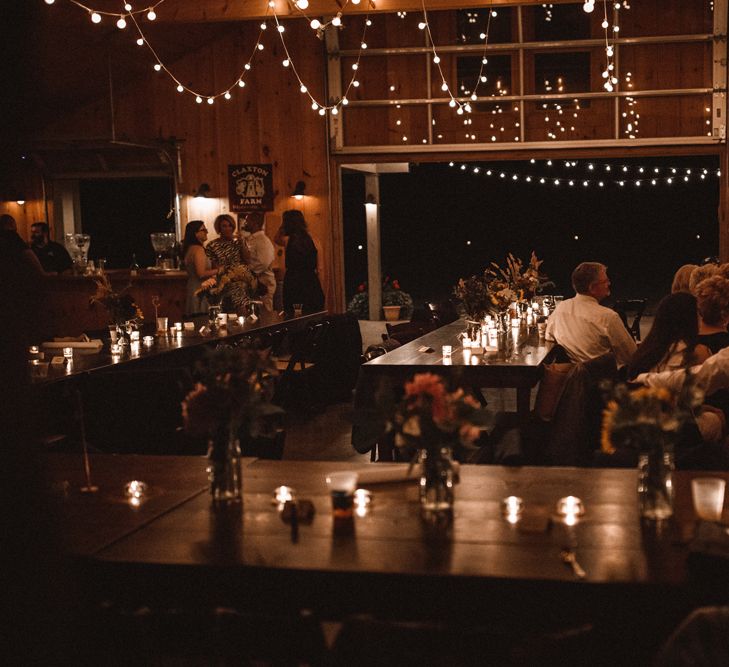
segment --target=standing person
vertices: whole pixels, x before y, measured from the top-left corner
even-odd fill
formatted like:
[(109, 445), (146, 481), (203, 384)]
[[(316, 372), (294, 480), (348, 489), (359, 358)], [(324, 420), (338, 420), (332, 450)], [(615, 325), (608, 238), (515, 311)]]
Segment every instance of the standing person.
[(261, 285), (265, 286), (266, 292), (261, 298), (265, 310), (273, 312), (273, 299), (276, 288), (276, 281), (272, 267), (275, 256), (274, 245), (263, 230), (264, 224), (264, 216), (262, 212), (250, 212), (245, 221), (245, 228), (250, 234), (246, 241), (250, 257), (249, 265)]
[(577, 296), (560, 303), (549, 318), (546, 329), (546, 340), (555, 341), (563, 347), (571, 359), (578, 362), (588, 361), (609, 352), (614, 353), (618, 366), (627, 365), (638, 347), (626, 329), (617, 312), (599, 304), (610, 295), (610, 281), (607, 275), (607, 266), (596, 262), (583, 262), (576, 267), (572, 274), (572, 284)]
[(61, 274), (72, 268), (73, 263), (71, 258), (65, 247), (49, 238), (49, 227), (47, 223), (43, 222), (36, 222), (31, 225), (31, 249), (38, 258), (45, 272)]
[(195, 294), (204, 280), (217, 274), (218, 270), (212, 267), (209, 257), (205, 253), (204, 245), (206, 241), (208, 232), (202, 220), (193, 220), (186, 225), (182, 249), (185, 267), (188, 277), (186, 289), (186, 299), (185, 314), (189, 316), (206, 312), (208, 304), (205, 298)]
[[(219, 236), (208, 244), (205, 251), (215, 267), (229, 269), (242, 264), (248, 264), (250, 259), (249, 252), (243, 239), (236, 238), (235, 234), (236, 224), (234, 218), (228, 214), (222, 214), (217, 216), (214, 222), (214, 227)], [(234, 281), (227, 285), (223, 294), (223, 311), (234, 311), (241, 313), (248, 300), (248, 296), (243, 285), (239, 282)]]
[(286, 269), (283, 292), (284, 309), (287, 314), (293, 313), (295, 304), (302, 304), (302, 313), (310, 313), (324, 310), (324, 296), (318, 276), (318, 254), (315, 243), (309, 234), (303, 214), (297, 210), (288, 210), (283, 213), (281, 226), (276, 236), (276, 243), (285, 246), (285, 265)]

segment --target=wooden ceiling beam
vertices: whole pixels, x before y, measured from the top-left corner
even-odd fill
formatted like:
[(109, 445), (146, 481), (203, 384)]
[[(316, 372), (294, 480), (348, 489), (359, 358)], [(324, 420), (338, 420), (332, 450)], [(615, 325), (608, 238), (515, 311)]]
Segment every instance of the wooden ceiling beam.
[[(207, 22), (252, 20), (265, 18), (269, 0), (247, 0), (235, 2), (228, 0), (168, 0), (157, 10), (158, 22)], [(340, 11), (344, 14), (383, 13), (402, 11), (414, 12), (422, 11), (422, 0), (363, 0), (357, 5), (341, 0), (311, 0), (304, 14), (295, 8), (292, 0), (274, 0), (276, 13), (283, 17), (307, 16), (312, 17), (331, 16)], [(538, 5), (544, 4), (542, 0), (426, 0), (425, 6), (428, 11), (496, 7)], [(553, 4), (575, 2), (575, 0), (552, 0)]]

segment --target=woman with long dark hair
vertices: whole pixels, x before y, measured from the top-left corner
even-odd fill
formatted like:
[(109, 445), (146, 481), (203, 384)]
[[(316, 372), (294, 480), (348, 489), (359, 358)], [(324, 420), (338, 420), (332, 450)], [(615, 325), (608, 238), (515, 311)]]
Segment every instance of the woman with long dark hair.
[(182, 247), (185, 269), (188, 275), (186, 290), (186, 299), (185, 314), (189, 316), (203, 313), (207, 311), (207, 300), (195, 293), (201, 286), (202, 282), (208, 278), (217, 274), (218, 270), (212, 267), (210, 260), (205, 253), (204, 244), (207, 239), (207, 230), (202, 220), (194, 220), (187, 223), (185, 230)]
[(284, 311), (289, 314), (294, 311), (294, 304), (302, 304), (302, 313), (310, 313), (324, 310), (324, 296), (318, 274), (318, 253), (314, 241), (307, 231), (307, 227), (303, 214), (297, 210), (288, 210), (283, 213), (281, 226), (276, 238), (276, 243), (285, 245), (285, 264), (286, 270), (283, 289)]
[(633, 356), (628, 366), (628, 378), (632, 379), (641, 373), (681, 369), (701, 363), (712, 354), (707, 347), (698, 343), (698, 333), (699, 329), (696, 298), (691, 293), (677, 292), (663, 298), (658, 306), (652, 328)]

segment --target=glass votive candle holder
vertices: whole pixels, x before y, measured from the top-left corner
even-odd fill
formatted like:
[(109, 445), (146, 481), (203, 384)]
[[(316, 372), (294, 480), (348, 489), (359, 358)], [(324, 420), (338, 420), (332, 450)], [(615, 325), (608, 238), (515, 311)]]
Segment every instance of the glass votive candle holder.
[(450, 345), (443, 345), (442, 348), (442, 356), (445, 358), (450, 358), (452, 355), (452, 346)]
[(29, 354), (36, 357), (40, 354), (39, 346), (34, 345), (29, 347)]
[(168, 328), (168, 317), (156, 317), (157, 329), (157, 333), (166, 333)]
[(691, 484), (693, 503), (697, 516), (701, 519), (708, 521), (719, 521), (722, 516), (726, 483), (724, 479), (716, 477), (698, 477), (691, 480)]
[(354, 500), (355, 514), (359, 517), (365, 517), (372, 501), (372, 494), (368, 489), (355, 489), (354, 496)]
[(72, 359), (73, 357), (73, 348), (71, 347), (63, 347), (63, 355), (65, 359)]
[(130, 341), (137, 341), (137, 343), (140, 339), (140, 332), (137, 330), (135, 330), (130, 333)]
[(511, 321), (511, 327), (513, 328), (517, 328), (517, 330), (520, 326), (521, 320), (518, 318), (512, 318)]
[(245, 317), (241, 315), (242, 316), (238, 316), (237, 321), (240, 326), (244, 326), (245, 322)]
[(501, 501), (502, 512), (507, 522), (514, 524), (518, 522), (522, 513), (524, 504), (523, 499), (517, 496), (507, 496)]
[(154, 337), (152, 336), (144, 336), (143, 340), (143, 344), (147, 347), (149, 347), (153, 346), (154, 342)]
[(177, 322), (175, 323), (176, 335), (178, 335), (178, 336), (182, 334), (183, 327), (183, 323), (181, 322)]
[(556, 511), (558, 516), (562, 517), (563, 521), (568, 525), (574, 525), (577, 521), (585, 512), (584, 504), (580, 498), (571, 495), (562, 498), (557, 502)]
[(289, 502), (294, 500), (296, 493), (294, 488), (288, 486), (282, 485), (274, 489), (273, 496), (273, 503), (279, 505), (283, 506), (284, 503)]
[(136, 341), (131, 341), (130, 346), (130, 352), (131, 356), (135, 357), (139, 355), (140, 351), (140, 341), (138, 340), (134, 340)]
[(137, 480), (132, 480), (125, 485), (125, 494), (129, 497), (142, 497), (146, 493), (147, 489), (147, 485), (143, 481)]
[(121, 345), (115, 342), (110, 345), (110, 352), (111, 354), (116, 356), (120, 355), (122, 350)]

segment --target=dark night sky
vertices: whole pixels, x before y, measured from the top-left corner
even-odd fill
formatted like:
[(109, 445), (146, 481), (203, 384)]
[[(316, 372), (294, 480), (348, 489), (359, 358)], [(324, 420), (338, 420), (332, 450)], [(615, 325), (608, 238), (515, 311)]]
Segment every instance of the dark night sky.
[[(659, 298), (669, 291), (673, 273), (682, 264), (718, 254), (718, 159), (709, 156), (690, 158), (658, 158), (611, 160), (581, 160), (568, 169), (563, 158), (548, 166), (545, 161), (473, 163), (412, 164), (410, 174), (389, 174), (380, 176), (382, 271), (397, 278), (417, 301), (447, 297), (458, 278), (482, 271), (490, 261), (502, 262), (509, 251), (526, 260), (533, 249), (544, 262), (542, 268), (557, 284), (556, 293), (572, 295), (568, 276), (579, 261), (592, 260), (608, 264), (614, 296)], [(347, 297), (366, 279), (366, 234), (364, 220), (364, 175), (344, 174), (345, 263)], [(656, 187), (649, 184), (655, 167), (661, 168)], [(682, 181), (687, 169), (692, 170), (688, 184)], [(710, 170), (703, 182), (699, 175), (703, 168)], [(670, 186), (664, 180), (671, 175), (675, 181)], [(586, 179), (594, 181), (586, 188), (581, 183)], [(546, 185), (537, 183), (542, 176), (548, 179)], [(624, 188), (614, 183), (625, 177)], [(534, 178), (530, 184), (523, 180), (528, 174)], [(634, 184), (637, 178), (645, 179), (639, 187)], [(491, 177), (484, 175), (487, 169), (494, 171)], [(571, 177), (575, 183), (571, 188), (567, 182)], [(502, 170), (507, 178), (498, 178)], [(605, 181), (602, 189), (596, 181)]]

